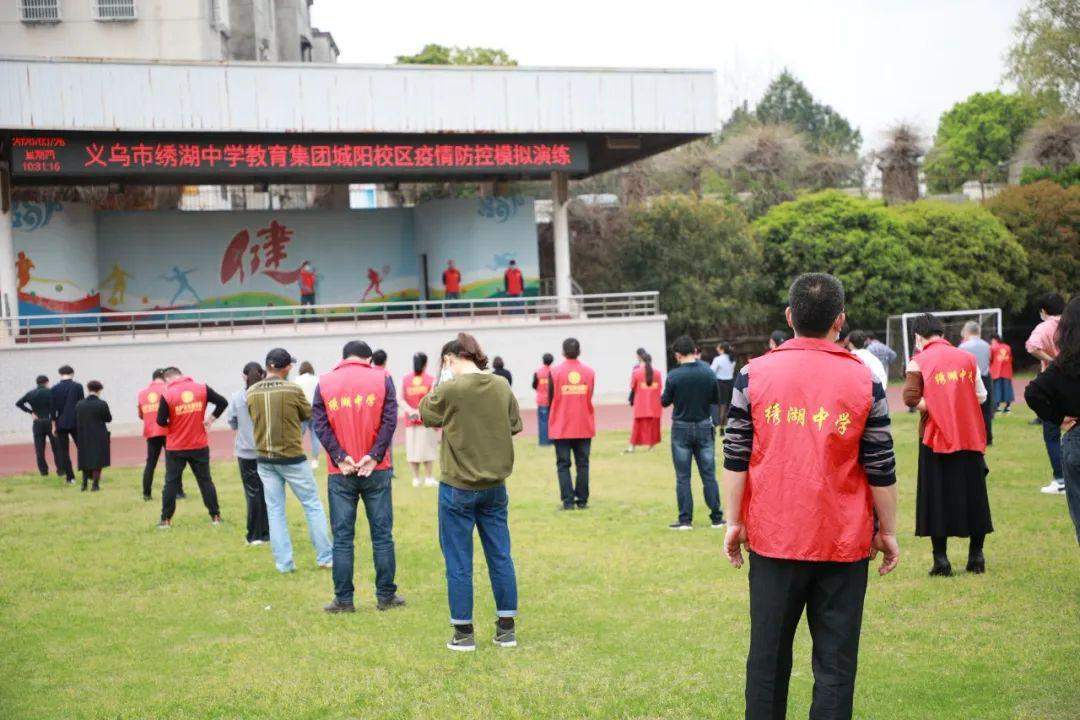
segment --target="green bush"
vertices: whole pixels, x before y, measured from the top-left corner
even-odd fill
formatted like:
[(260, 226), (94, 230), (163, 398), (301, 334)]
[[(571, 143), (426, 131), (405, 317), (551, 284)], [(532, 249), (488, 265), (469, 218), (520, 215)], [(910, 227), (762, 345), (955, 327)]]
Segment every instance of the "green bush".
[(1072, 164), (1057, 172), (1049, 168), (1025, 167), (1021, 172), (1020, 185), (1028, 185), (1045, 179), (1065, 187), (1080, 184), (1080, 164)]

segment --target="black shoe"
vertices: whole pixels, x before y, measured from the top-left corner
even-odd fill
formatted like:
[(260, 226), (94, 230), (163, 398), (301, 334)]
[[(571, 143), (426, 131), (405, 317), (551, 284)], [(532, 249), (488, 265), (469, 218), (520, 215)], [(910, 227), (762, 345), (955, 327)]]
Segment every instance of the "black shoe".
[(356, 608), (352, 602), (346, 603), (341, 602), (335, 598), (332, 602), (323, 607), (325, 613), (333, 614), (354, 613)]
[(405, 599), (395, 593), (394, 595), (386, 598), (379, 598), (377, 601), (377, 611), (386, 611), (398, 607), (404, 606), (406, 603)]
[(567, 503), (562, 505), (560, 509), (563, 511), (571, 511), (575, 509), (575, 505), (572, 503)]
[(516, 635), (516, 631), (514, 627), (506, 628), (501, 628), (496, 621), (496, 628), (493, 642), (502, 647), (517, 647)]
[(182, 491), (179, 491), (176, 496), (177, 499), (185, 499), (187, 498), (186, 494)]
[(985, 573), (985, 557), (981, 551), (976, 554), (969, 556), (966, 568), (967, 572), (975, 574), (981, 574)]
[(693, 529), (692, 523), (676, 522), (669, 525), (668, 528), (672, 530), (681, 531), (688, 531)]
[(588, 503), (586, 502), (579, 502), (576, 506), (578, 510), (584, 510), (588, 509)]
[(81, 492), (86, 492), (88, 489), (88, 484), (84, 481), (81, 486)]
[(100, 491), (100, 487), (98, 483), (94, 483), (92, 486), (91, 491), (94, 492)]
[(152, 496), (150, 495), (143, 495), (143, 498), (144, 502), (149, 502), (153, 500)]
[(934, 556), (934, 563), (928, 574), (931, 576), (938, 576), (947, 577), (952, 575), (952, 569), (951, 564), (946, 556)]
[(48, 471), (44, 471), (46, 472), (41, 472), (40, 475), (42, 477), (49, 477), (49, 475)]

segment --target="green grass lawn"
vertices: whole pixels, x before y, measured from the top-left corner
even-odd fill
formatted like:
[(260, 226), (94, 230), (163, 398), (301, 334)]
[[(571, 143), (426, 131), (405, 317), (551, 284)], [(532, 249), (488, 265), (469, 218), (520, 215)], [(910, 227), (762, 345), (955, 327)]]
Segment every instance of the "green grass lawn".
[[(708, 527), (695, 474), (698, 527), (690, 534), (667, 530), (676, 513), (668, 445), (647, 454), (620, 456), (626, 433), (605, 433), (594, 442), (591, 510), (559, 513), (552, 453), (523, 438), (510, 488), (513, 541), (520, 586), (519, 648), (502, 650), (489, 644), (494, 608), (477, 541), (476, 615), (479, 651), (462, 655), (443, 648), (449, 632), (442, 561), (437, 542), (435, 490), (411, 488), (404, 463), (395, 498), (398, 582), (409, 606), (390, 613), (375, 612), (367, 526), (359, 527), (357, 614), (328, 617), (320, 609), (332, 596), (330, 574), (317, 568), (299, 507), (290, 499), (289, 518), (299, 571), (286, 577), (276, 574), (268, 547), (245, 547), (241, 485), (234, 463), (214, 466), (226, 523), (212, 528), (190, 479), (170, 533), (154, 529), (160, 505), (141, 502), (137, 470), (108, 470), (103, 492), (91, 494), (32, 476), (0, 479), (0, 718), (665, 718), (741, 718), (748, 631), (746, 570), (734, 571), (722, 556), (722, 534)], [(913, 416), (901, 414), (895, 426), (901, 473), (901, 565), (890, 577), (870, 577), (855, 706), (857, 718), (906, 719), (1080, 718), (1080, 558), (1063, 499), (1037, 493), (1050, 475), (1039, 432), (1024, 409), (996, 422), (997, 445), (989, 452), (991, 502), (997, 531), (987, 539), (987, 575), (929, 579), (929, 540), (913, 538), (915, 445)], [(798, 636), (789, 717), (806, 717), (812, 684), (806, 625)], [(954, 566), (963, 567), (965, 544), (954, 540)]]

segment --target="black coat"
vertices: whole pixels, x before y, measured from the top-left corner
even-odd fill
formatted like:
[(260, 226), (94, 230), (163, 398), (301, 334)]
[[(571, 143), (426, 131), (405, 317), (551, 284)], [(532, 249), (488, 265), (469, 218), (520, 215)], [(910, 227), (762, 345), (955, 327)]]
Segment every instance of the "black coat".
[(110, 466), (110, 434), (106, 424), (113, 420), (107, 403), (95, 395), (91, 395), (78, 402), (75, 409), (78, 443), (78, 469), (83, 470), (97, 470)]
[(69, 430), (75, 429), (76, 425), (75, 408), (78, 402), (84, 398), (84, 390), (81, 384), (69, 379), (64, 379), (54, 385), (51, 390), (52, 396), (52, 418), (55, 422), (58, 429)]

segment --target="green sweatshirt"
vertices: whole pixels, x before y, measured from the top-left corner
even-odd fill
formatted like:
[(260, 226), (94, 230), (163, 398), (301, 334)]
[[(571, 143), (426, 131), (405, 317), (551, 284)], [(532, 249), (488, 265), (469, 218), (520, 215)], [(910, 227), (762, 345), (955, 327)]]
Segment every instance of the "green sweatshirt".
[(246, 393), (247, 409), (253, 422), (256, 455), (259, 461), (282, 464), (292, 464), (307, 460), (302, 444), (302, 431), (301, 422), (312, 418), (312, 409), (301, 387), (295, 383), (271, 376), (251, 386)]
[(522, 424), (518, 404), (508, 384), (500, 377), (487, 373), (470, 373), (442, 383), (422, 399), (419, 409), (424, 426), (443, 428), (440, 459), (442, 481), (454, 487), (469, 490), (482, 490), (497, 486), (511, 474), (514, 461), (513, 435), (522, 431)]

